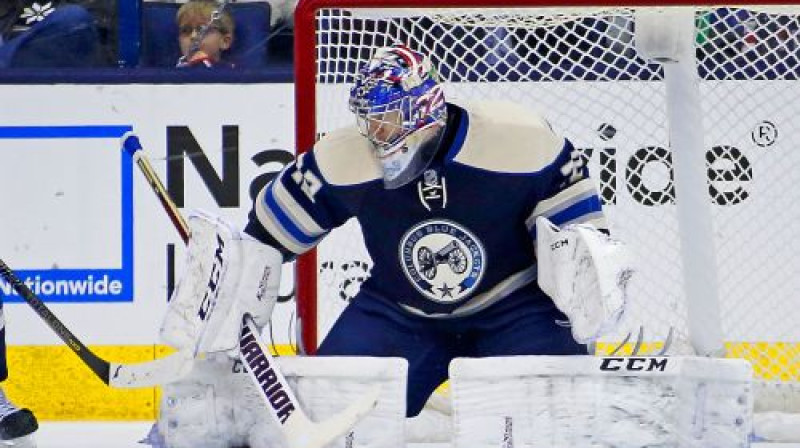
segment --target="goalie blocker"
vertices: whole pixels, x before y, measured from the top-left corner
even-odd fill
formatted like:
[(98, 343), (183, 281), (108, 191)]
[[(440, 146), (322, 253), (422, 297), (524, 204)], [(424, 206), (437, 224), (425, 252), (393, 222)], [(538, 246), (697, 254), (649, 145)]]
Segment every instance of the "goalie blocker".
[(173, 294), (163, 321), (160, 333), (164, 342), (178, 349), (191, 350), (194, 354), (225, 351), (234, 353), (238, 346), (242, 317), (248, 313), (260, 329), (268, 323), (277, 298), (280, 281), (282, 258), (278, 251), (251, 238), (221, 218), (196, 210), (189, 217), (188, 222), (191, 235), (187, 249), (183, 272)]

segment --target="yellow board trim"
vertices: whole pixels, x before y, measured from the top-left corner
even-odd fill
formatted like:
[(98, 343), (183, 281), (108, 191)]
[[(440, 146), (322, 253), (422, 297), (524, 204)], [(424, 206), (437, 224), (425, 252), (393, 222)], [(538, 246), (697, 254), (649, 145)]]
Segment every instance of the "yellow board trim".
[[(70, 349), (63, 345), (51, 346), (12, 346), (8, 347), (7, 355), (10, 378), (1, 385), (9, 397), (17, 405), (31, 409), (40, 421), (56, 421), (91, 420), (98, 421), (152, 421), (156, 419), (161, 388), (121, 389), (108, 387), (93, 374)], [(91, 350), (104, 359), (115, 362), (139, 362), (163, 357), (172, 352), (171, 348), (161, 345), (131, 345), (105, 346), (90, 346)], [(277, 353), (283, 355), (294, 354), (293, 349), (287, 345), (277, 347)]]
[[(8, 346), (9, 379), (3, 383), (3, 388), (14, 403), (32, 409), (39, 420), (46, 421), (64, 421), (83, 420), (106, 421), (154, 421), (157, 417), (160, 388), (127, 389), (114, 389), (103, 384), (66, 346)], [(800, 381), (800, 343), (776, 343), (757, 342), (753, 343), (726, 343), (729, 357), (749, 359), (753, 364), (756, 378), (779, 381)], [(104, 359), (117, 362), (137, 362), (163, 357), (172, 351), (163, 345), (121, 345), (117, 346), (90, 346), (91, 350)], [(277, 353), (285, 356), (294, 354), (293, 348), (288, 345), (277, 346)], [(614, 344), (599, 344), (597, 353), (609, 353)], [(658, 344), (648, 344), (641, 349), (645, 353), (652, 353), (660, 348)], [(627, 354), (631, 351), (633, 345), (629, 344), (621, 350)], [(446, 385), (440, 392), (446, 392)]]
[[(9, 376), (3, 387), (9, 397), (15, 404), (31, 409), (39, 420), (63, 421), (80, 420), (115, 421), (122, 420), (155, 420), (158, 397), (158, 388), (128, 389), (116, 389), (107, 386), (90, 371), (67, 346), (9, 346), (7, 354), (8, 358)], [(131, 346), (91, 346), (91, 350), (104, 359), (120, 362), (133, 362), (154, 359), (160, 350), (154, 345)]]
[[(727, 352), (727, 358), (743, 358), (749, 360), (753, 366), (755, 378), (760, 380), (775, 381), (787, 381), (800, 382), (800, 343), (774, 342), (729, 342), (725, 344)], [(649, 354), (658, 352), (664, 344), (658, 343), (643, 343), (640, 349), (640, 353)], [(610, 353), (618, 344), (610, 343), (598, 343), (596, 353), (601, 356)], [(630, 343), (624, 345), (618, 354), (623, 355), (629, 355), (632, 351), (634, 344)]]

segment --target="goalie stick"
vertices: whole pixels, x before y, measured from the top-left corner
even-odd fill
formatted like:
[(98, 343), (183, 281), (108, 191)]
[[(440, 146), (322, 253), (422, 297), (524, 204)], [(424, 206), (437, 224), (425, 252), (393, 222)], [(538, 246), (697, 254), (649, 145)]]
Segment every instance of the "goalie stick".
[(191, 368), (192, 354), (184, 352), (179, 352), (166, 357), (145, 362), (128, 364), (109, 362), (99, 357), (77, 338), (52, 312), (44, 303), (12, 270), (4, 261), (0, 258), (0, 274), (45, 322), (92, 371), (99, 378), (107, 385), (118, 388), (126, 388), (149, 387), (173, 381), (187, 374)]
[(163, 208), (173, 223), (174, 226), (179, 233), (184, 243), (188, 244), (189, 238), (189, 227), (185, 220), (178, 210), (162, 183), (160, 179), (153, 169), (149, 159), (140, 151), (142, 147), (137, 136), (131, 132), (127, 132), (122, 137), (122, 148), (132, 159), (138, 166), (162, 205)]
[(278, 368), (262, 340), (251, 316), (246, 313), (243, 317), (239, 348), (243, 363), (255, 384), (273, 419), (279, 424), (287, 439), (289, 448), (322, 448), (346, 433), (365, 415), (375, 407), (379, 390), (376, 386), (358, 400), (352, 403), (344, 410), (325, 421), (318, 423), (312, 422), (305, 414), (283, 375)]
[[(239, 341), (239, 351), (243, 362), (272, 417), (284, 433), (290, 448), (322, 448), (347, 432), (365, 415), (376, 406), (379, 390), (375, 388), (342, 411), (325, 421), (316, 423), (308, 418), (268, 349), (266, 349), (253, 320), (249, 314), (244, 314)], [(180, 234), (188, 242), (189, 228), (152, 167), (137, 136), (131, 133), (123, 135), (123, 149), (133, 157)]]

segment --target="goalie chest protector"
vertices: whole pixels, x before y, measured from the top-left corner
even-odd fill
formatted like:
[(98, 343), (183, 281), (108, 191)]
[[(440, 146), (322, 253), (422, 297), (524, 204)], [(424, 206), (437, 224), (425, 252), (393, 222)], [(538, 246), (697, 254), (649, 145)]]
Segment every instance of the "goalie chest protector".
[[(256, 203), (258, 220), (286, 248), (298, 254), (312, 247), (331, 229), (355, 217), (362, 227), (365, 243), (374, 265), (356, 300), (368, 297), (378, 300), (361, 300), (362, 305), (385, 303), (398, 304), (410, 312), (430, 317), (451, 317), (471, 314), (502, 300), (506, 304), (532, 299), (549, 308), (553, 304), (535, 284), (534, 225), (531, 217), (540, 202), (564, 195), (563, 190), (586, 176), (585, 167), (574, 163), (574, 149), (569, 141), (554, 134), (543, 118), (512, 105), (483, 103), (467, 109), (448, 104), (448, 126), (435, 159), (417, 179), (397, 189), (384, 189), (380, 170), (369, 143), (352, 127), (327, 134), (313, 149), (288, 166), (259, 196)], [(573, 220), (600, 213), (600, 201), (594, 193), (577, 213)]]

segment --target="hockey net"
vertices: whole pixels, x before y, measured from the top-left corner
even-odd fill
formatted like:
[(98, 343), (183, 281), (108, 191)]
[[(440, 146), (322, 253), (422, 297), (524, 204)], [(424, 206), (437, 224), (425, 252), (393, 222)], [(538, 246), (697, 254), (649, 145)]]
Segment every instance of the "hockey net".
[[(498, 8), (457, 8), (452, 0), (439, 7), (414, 8), (412, 2), (327, 1), (302, 2), (296, 16), (297, 66), (298, 148), (308, 149), (321, 134), (355, 123), (347, 107), (348, 89), (357, 70), (376, 48), (401, 42), (430, 55), (446, 83), (446, 98), (457, 103), (478, 99), (511, 100), (540, 111), (558, 132), (570, 138), (586, 159), (603, 201), (613, 234), (628, 243), (636, 260), (637, 272), (632, 281), (630, 322), (642, 325), (651, 351), (674, 329), (677, 347), (691, 347), (698, 338), (722, 339), (727, 356), (749, 358), (758, 378), (767, 383), (790, 387), (800, 380), (800, 240), (796, 237), (800, 208), (796, 190), (800, 184), (800, 46), (798, 9), (775, 7), (728, 7), (716, 5), (693, 7), (694, 24), (689, 41), (694, 43), (692, 72), (697, 88), (696, 115), (674, 111), (694, 99), (670, 88), (665, 75), (667, 65), (646, 59), (636, 49), (637, 9), (610, 5), (596, 8), (536, 7), (534, 2), (518, 2), (518, 8)], [(298, 287), (304, 346), (313, 351), (347, 301), (353, 297), (372, 266), (354, 221), (326, 237), (313, 256), (299, 261)], [(675, 137), (691, 133), (701, 146), (676, 155)], [(624, 333), (611, 338), (606, 348), (624, 337)], [(800, 413), (800, 402), (786, 403)], [(394, 8), (375, 9), (378, 3)]]

